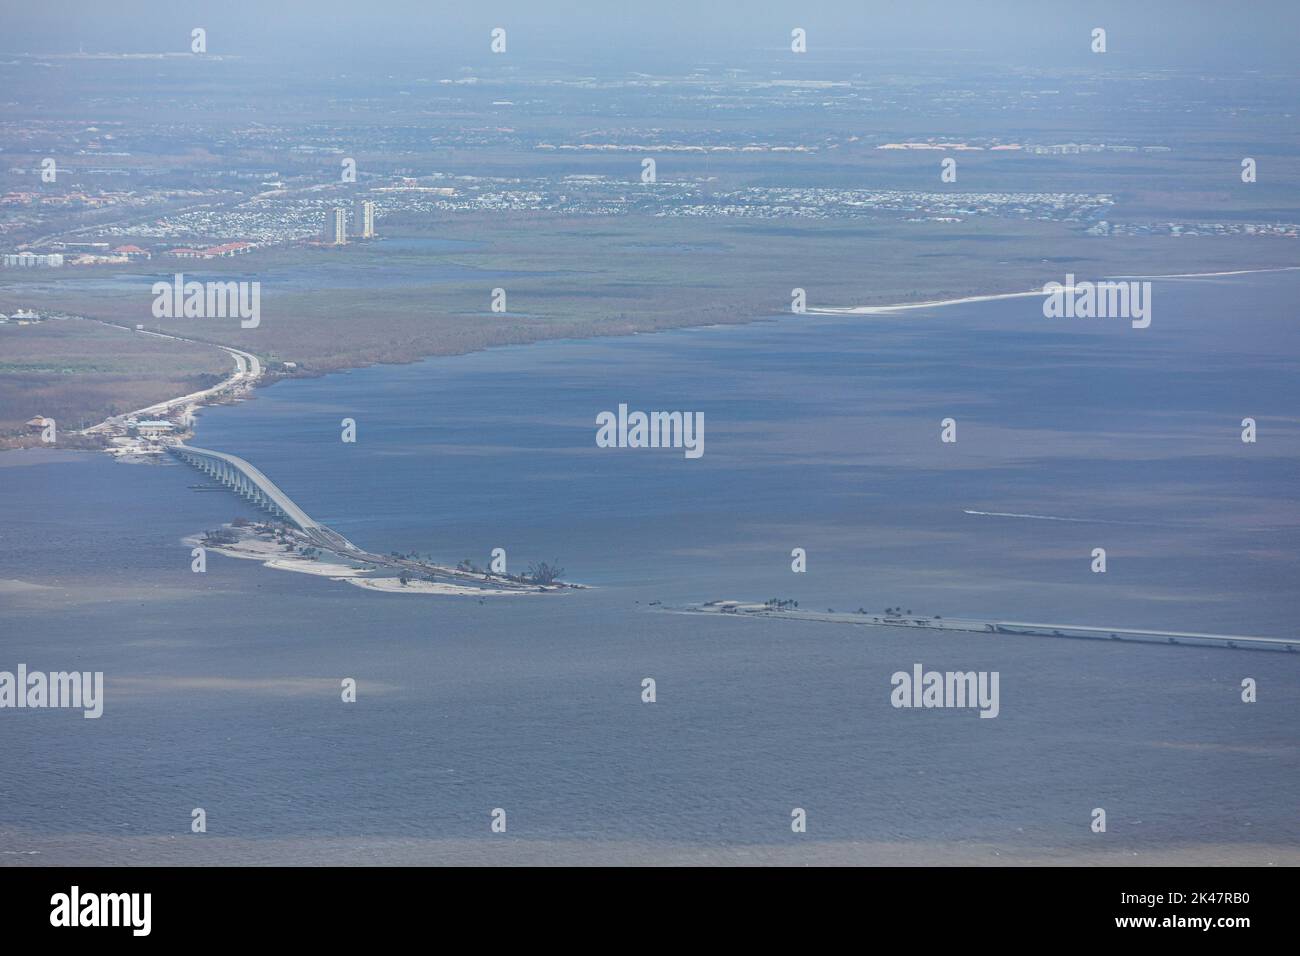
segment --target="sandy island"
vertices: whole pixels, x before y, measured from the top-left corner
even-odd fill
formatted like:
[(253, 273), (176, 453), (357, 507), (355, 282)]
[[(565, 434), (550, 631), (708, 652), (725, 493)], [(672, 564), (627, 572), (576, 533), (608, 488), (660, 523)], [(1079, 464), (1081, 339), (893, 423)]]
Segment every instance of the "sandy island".
[(250, 527), (224, 525), (222, 531), (234, 537), (232, 541), (213, 542), (200, 533), (181, 540), (189, 548), (202, 547), (209, 551), (231, 558), (260, 561), (267, 568), (325, 577), (332, 581), (345, 582), (370, 590), (392, 593), (480, 597), (506, 595), (536, 595), (583, 587), (579, 585), (542, 586), (508, 589), (486, 584), (481, 586), (443, 581), (433, 581), (409, 576), (405, 584), (389, 570), (365, 563), (353, 561), (323, 551), (311, 556), (301, 554), (263, 532), (259, 532)]

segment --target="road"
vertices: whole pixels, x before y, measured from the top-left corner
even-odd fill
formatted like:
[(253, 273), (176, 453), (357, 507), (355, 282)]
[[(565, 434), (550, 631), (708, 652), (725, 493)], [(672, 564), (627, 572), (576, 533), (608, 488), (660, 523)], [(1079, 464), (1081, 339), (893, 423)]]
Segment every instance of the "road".
[(213, 347), (223, 350), (234, 358), (236, 367), (234, 373), (216, 386), (162, 402), (121, 415), (114, 416), (98, 424), (82, 430), (79, 434), (92, 435), (121, 427), (128, 418), (157, 418), (165, 416), (179, 407), (200, 404), (232, 389), (250, 387), (262, 377), (264, 371), (260, 360), (251, 353), (229, 347), (159, 332), (137, 329), (135, 333)]
[(738, 618), (757, 618), (809, 622), (816, 622), (1006, 635), (1050, 637), (1069, 639), (1095, 639), (1194, 646), (1211, 646), (1244, 649), (1266, 649), (1293, 652), (1300, 648), (1300, 638), (1287, 638), (1146, 629), (929, 617), (908, 615), (873, 615), (843, 612), (771, 608), (763, 604), (723, 601), (678, 608), (666, 607), (661, 610), (677, 613), (709, 613)]

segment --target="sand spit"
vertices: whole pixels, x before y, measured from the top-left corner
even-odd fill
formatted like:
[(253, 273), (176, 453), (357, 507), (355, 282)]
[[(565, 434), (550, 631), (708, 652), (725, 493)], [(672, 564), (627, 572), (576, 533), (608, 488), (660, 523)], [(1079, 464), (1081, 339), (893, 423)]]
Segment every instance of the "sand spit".
[[(874, 315), (968, 303), (1020, 298), (1047, 295), (1041, 288), (1027, 291), (973, 296), (940, 300), (872, 306), (806, 308), (806, 314), (829, 315)], [(1102, 280), (1177, 279), (1205, 278), (1291, 271), (1298, 270), (1300, 266), (1283, 267), (1198, 273), (1151, 275), (1105, 275)]]
[(836, 315), (863, 315), (886, 314), (902, 311), (922, 309), (957, 304), (1039, 296), (1046, 294), (1041, 290), (1029, 290), (1031, 291), (974, 296), (950, 299), (878, 306), (865, 306), (834, 308), (809, 308), (805, 311), (809, 314)]
[(221, 532), (231, 540), (214, 541), (199, 533), (182, 539), (189, 548), (202, 547), (210, 552), (232, 558), (259, 561), (266, 568), (312, 575), (338, 582), (345, 582), (374, 591), (427, 595), (484, 597), (491, 596), (548, 594), (586, 587), (576, 584), (501, 587), (488, 582), (481, 586), (468, 582), (429, 580), (417, 573), (408, 573), (405, 585), (392, 568), (357, 560), (317, 548), (304, 555), (299, 549), (308, 546), (306, 538), (285, 530), (285, 534), (294, 537), (292, 551), (288, 543), (252, 526), (223, 525)]

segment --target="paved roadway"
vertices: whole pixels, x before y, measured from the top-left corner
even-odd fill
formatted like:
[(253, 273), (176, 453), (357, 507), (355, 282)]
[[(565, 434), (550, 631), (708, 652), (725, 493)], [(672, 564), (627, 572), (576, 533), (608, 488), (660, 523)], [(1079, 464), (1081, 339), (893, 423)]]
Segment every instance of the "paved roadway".
[(121, 415), (112, 417), (98, 424), (82, 430), (81, 434), (92, 435), (123, 425), (128, 418), (156, 418), (164, 416), (181, 406), (200, 403), (236, 386), (251, 385), (262, 377), (263, 369), (259, 359), (251, 353), (223, 345), (217, 345), (166, 333), (137, 329), (134, 333), (220, 348), (232, 356), (237, 367), (230, 377), (213, 387), (162, 402)]

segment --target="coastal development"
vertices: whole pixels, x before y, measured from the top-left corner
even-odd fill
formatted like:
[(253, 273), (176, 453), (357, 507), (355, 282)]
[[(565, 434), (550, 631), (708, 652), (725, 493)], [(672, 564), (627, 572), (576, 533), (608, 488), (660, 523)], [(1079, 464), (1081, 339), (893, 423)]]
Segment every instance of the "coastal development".
[[(179, 440), (193, 422), (194, 414), (201, 405), (239, 398), (255, 386), (264, 374), (263, 364), (253, 353), (219, 345), (214, 347), (230, 355), (235, 363), (235, 369), (229, 377), (211, 388), (165, 400), (126, 414), (113, 416), (97, 424), (81, 430), (79, 434), (107, 440), (110, 452), (123, 461), (159, 456), (170, 442)], [(178, 336), (137, 328), (136, 334), (180, 341), (193, 341)]]

